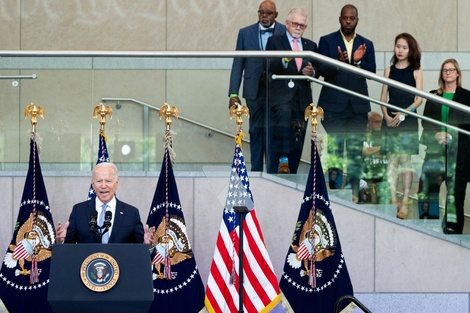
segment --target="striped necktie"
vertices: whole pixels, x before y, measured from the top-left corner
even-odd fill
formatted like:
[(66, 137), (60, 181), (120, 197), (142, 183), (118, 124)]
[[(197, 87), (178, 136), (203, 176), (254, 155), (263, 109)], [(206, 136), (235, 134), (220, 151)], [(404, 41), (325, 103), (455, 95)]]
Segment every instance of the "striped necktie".
[[(102, 208), (102, 210), (99, 219), (99, 225), (102, 226), (103, 226), (104, 222), (104, 220), (106, 209), (108, 206), (107, 204), (103, 204), (101, 208)], [(109, 240), (109, 230), (102, 236), (101, 241), (102, 243), (107, 244)]]

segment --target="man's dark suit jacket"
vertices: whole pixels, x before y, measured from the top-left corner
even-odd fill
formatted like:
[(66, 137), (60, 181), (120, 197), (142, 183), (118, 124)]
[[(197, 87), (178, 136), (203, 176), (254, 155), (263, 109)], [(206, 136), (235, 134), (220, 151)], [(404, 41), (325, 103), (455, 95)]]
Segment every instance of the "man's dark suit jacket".
[[(144, 243), (144, 231), (139, 212), (137, 208), (116, 199), (116, 208), (111, 235), (109, 239), (109, 243)], [(69, 219), (69, 224), (66, 237), (64, 243), (101, 243), (100, 237), (92, 232), (91, 231), (89, 226), (90, 216), (95, 209), (95, 198), (75, 205), (74, 206)]]
[[(257, 98), (259, 84), (260, 78), (264, 70), (265, 59), (261, 58), (234, 58), (230, 78), (229, 94), (238, 94), (239, 92), (243, 73), (243, 97), (246, 99), (253, 100)], [(245, 50), (261, 50), (259, 22), (241, 29), (240, 30), (238, 36), (236, 47), (236, 51)], [(276, 22), (274, 27), (273, 36), (283, 34), (287, 31), (285, 25)]]
[[(270, 75), (269, 94), (269, 101), (270, 105), (280, 104), (289, 102), (298, 91), (302, 103), (300, 104), (307, 106), (312, 103), (312, 93), (310, 80), (295, 80), (293, 89), (288, 86), (289, 80), (273, 80)], [(269, 65), (269, 74), (287, 75), (302, 75), (302, 73), (298, 71), (295, 60), (293, 59), (288, 63), (288, 67), (284, 68), (282, 61), (282, 58), (271, 58)], [(292, 51), (287, 34), (284, 33), (283, 35), (273, 36), (268, 39), (266, 50), (283, 50)], [(301, 40), (303, 51), (317, 51), (317, 44), (310, 40), (301, 37)], [(304, 59), (302, 61), (302, 65), (301, 70), (310, 62), (313, 66), (317, 77), (318, 77), (318, 71), (316, 68), (316, 64), (313, 59)]]
[[(371, 109), (370, 102), (327, 87), (323, 85), (320, 95), (318, 103), (325, 111), (336, 112), (343, 112), (349, 100), (355, 113), (368, 113)], [(323, 76), (325, 81), (334, 85), (339, 86), (364, 95), (368, 95), (368, 89), (366, 81), (364, 77), (324, 64), (320, 62), (319, 66), (320, 75)], [(320, 38), (318, 52), (321, 54), (337, 60), (338, 56), (338, 45), (342, 51), (347, 51), (340, 31), (339, 30)], [(365, 43), (367, 48), (366, 52), (361, 61), (360, 67), (365, 70), (375, 73), (376, 71), (375, 52), (373, 42), (357, 34), (353, 44), (352, 52), (354, 53), (359, 46)]]

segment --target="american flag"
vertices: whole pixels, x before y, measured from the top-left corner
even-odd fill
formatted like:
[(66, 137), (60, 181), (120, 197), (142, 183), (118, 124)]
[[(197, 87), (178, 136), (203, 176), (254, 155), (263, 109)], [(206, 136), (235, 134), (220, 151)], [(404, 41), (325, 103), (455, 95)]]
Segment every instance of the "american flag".
[(47, 300), (49, 281), (50, 262), (52, 253), (52, 246), (55, 241), (55, 230), (46, 190), (41, 170), (36, 140), (36, 133), (32, 132), (32, 137), (30, 141), (30, 154), (29, 167), (25, 183), (16, 224), (10, 244), (2, 261), (0, 273), (0, 297), (9, 312), (34, 313), (41, 312), (52, 312)]
[(240, 312), (239, 305), (239, 257), (240, 253), (239, 240), (239, 213), (235, 213), (234, 206), (245, 206), (248, 210), (243, 222), (243, 311), (248, 313), (268, 311), (280, 302), (280, 294), (276, 276), (270, 259), (265, 246), (264, 240), (256, 214), (243, 154), (239, 144), (236, 143), (227, 198), (223, 213), (223, 218), (217, 239), (213, 260), (211, 266), (206, 292), (205, 304), (208, 311), (212, 313), (231, 312)]
[[(107, 140), (104, 131), (100, 131), (99, 137), (98, 156), (96, 164), (97, 164), (105, 162), (110, 162), (110, 159), (108, 153), (106, 142)], [(90, 186), (87, 199), (91, 199), (96, 197), (96, 193), (92, 185), (90, 183)]]

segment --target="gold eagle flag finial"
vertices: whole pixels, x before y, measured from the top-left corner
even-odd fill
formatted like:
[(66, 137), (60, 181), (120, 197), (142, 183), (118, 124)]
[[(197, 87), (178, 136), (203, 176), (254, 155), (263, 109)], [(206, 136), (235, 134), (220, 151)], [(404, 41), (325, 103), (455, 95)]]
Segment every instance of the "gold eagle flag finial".
[(230, 119), (232, 119), (234, 115), (236, 115), (237, 133), (235, 140), (240, 146), (241, 149), (242, 147), (242, 140), (245, 135), (242, 131), (242, 126), (243, 122), (242, 115), (246, 115), (248, 119), (249, 117), (249, 109), (246, 105), (242, 105), (238, 103), (236, 103), (230, 107), (229, 110)]
[(165, 117), (165, 121), (167, 129), (168, 130), (169, 130), (172, 122), (171, 116), (173, 115), (177, 120), (178, 116), (178, 108), (174, 106), (172, 107), (167, 103), (165, 103), (161, 108), (160, 106), (159, 115), (160, 121), (164, 115)]
[(93, 118), (97, 119), (98, 115), (100, 116), (100, 132), (103, 133), (104, 133), (104, 127), (106, 123), (106, 115), (109, 115), (112, 120), (112, 108), (109, 106), (106, 107), (101, 101), (94, 109), (93, 112)]
[(305, 121), (307, 121), (310, 116), (312, 117), (311, 122), (313, 136), (315, 136), (318, 123), (317, 116), (321, 117), (321, 120), (324, 120), (324, 112), (322, 108), (321, 107), (317, 107), (314, 103), (312, 103), (305, 109), (304, 114)]
[(38, 115), (44, 119), (44, 109), (40, 106), (35, 106), (37, 105), (33, 102), (31, 102), (26, 108), (24, 114), (24, 118), (26, 119), (31, 114), (32, 117), (31, 118), (32, 132), (36, 132), (37, 116)]

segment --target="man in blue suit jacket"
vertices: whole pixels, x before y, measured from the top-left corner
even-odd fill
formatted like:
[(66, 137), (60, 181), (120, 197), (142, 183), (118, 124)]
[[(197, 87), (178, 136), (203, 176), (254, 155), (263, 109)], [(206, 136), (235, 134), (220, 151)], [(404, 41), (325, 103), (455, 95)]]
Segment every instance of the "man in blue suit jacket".
[[(312, 103), (312, 93), (310, 81), (304, 80), (289, 81), (271, 79), (271, 74), (286, 75), (297, 75), (318, 76), (313, 65), (313, 60), (300, 58), (293, 59), (285, 58), (272, 58), (269, 64), (270, 77), (268, 94), (270, 111), (269, 116), (268, 173), (296, 173), (299, 165), (303, 147), (307, 123), (304, 118), (305, 108)], [(301, 9), (296, 8), (289, 12), (286, 22), (287, 33), (269, 38), (266, 50), (284, 50), (317, 51), (317, 45), (312, 41), (301, 37), (307, 26), (307, 14)]]
[[(146, 232), (144, 237), (144, 230), (138, 209), (117, 199), (115, 196), (119, 181), (117, 169), (115, 164), (105, 162), (97, 164), (93, 170), (92, 185), (96, 193), (96, 198), (74, 205), (72, 212), (69, 219), (63, 228), (59, 221), (57, 230), (56, 243), (102, 243), (102, 238), (95, 232), (91, 231), (89, 224), (91, 215), (94, 213), (96, 218), (100, 221), (100, 215), (108, 211), (112, 212), (111, 225), (107, 235), (102, 237), (106, 239), (103, 243), (145, 243), (150, 244), (151, 236), (146, 225)], [(103, 204), (105, 207), (102, 212)]]
[[(347, 167), (347, 176), (353, 190), (353, 198), (358, 195), (359, 181), (359, 174), (362, 170), (361, 166), (362, 162), (361, 151), (368, 119), (368, 113), (371, 109), (370, 102), (338, 91), (323, 85), (317, 105), (323, 108), (325, 117), (322, 124), (329, 136), (329, 140), (334, 140), (334, 145), (328, 144), (329, 147), (335, 147), (333, 151), (328, 152), (341, 159), (346, 148), (348, 158)], [(374, 73), (376, 72), (375, 54), (373, 42), (357, 34), (355, 29), (359, 20), (357, 8), (349, 3), (343, 7), (339, 19), (341, 27), (338, 31), (320, 38), (318, 53)], [(364, 77), (324, 64), (318, 64), (320, 74), (326, 82), (333, 84), (364, 95), (368, 95), (368, 87)]]
[[(261, 58), (235, 58), (232, 65), (229, 90), (229, 108), (236, 103), (242, 104), (238, 95), (243, 75), (243, 94), (250, 112), (249, 127), (251, 159), (251, 171), (263, 171), (263, 159), (266, 152), (266, 75), (264, 72), (264, 64), (265, 60)], [(265, 50), (265, 46), (267, 41), (270, 36), (285, 33), (286, 29), (284, 25), (276, 22), (275, 19), (278, 15), (274, 1), (267, 0), (262, 2), (259, 7), (258, 13), (259, 21), (252, 25), (240, 29), (237, 41), (236, 50)]]

